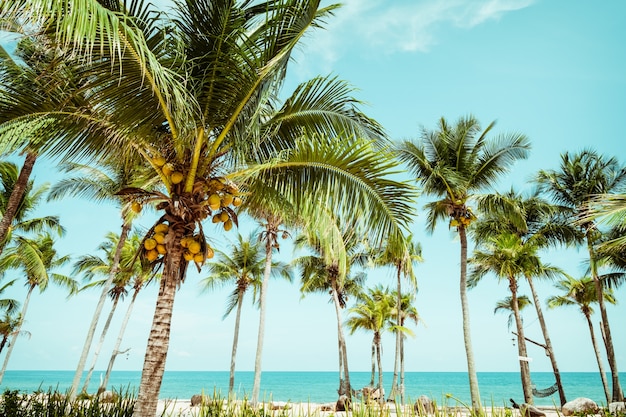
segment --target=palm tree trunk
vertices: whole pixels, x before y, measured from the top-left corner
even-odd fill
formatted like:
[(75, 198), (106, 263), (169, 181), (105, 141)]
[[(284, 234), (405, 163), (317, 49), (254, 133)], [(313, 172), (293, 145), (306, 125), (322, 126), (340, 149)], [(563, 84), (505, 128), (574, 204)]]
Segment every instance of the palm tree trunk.
[(86, 376), (84, 384), (81, 392), (87, 392), (89, 386), (90, 380), (96, 365), (102, 345), (103, 345), (115, 311), (119, 301), (119, 296), (116, 296), (113, 301), (113, 304), (104, 326), (102, 330), (98, 344), (95, 349), (93, 357), (92, 363)]
[(240, 319), (241, 315), (244, 292), (241, 288), (238, 292), (237, 308), (234, 331), (233, 342), (231, 356), (230, 370), (229, 383), (229, 388), (228, 393), (229, 399), (232, 398), (234, 391), (235, 369), (237, 347), (238, 345), (238, 340), (240, 325)]
[(87, 358), (104, 304), (115, 277), (118, 272), (122, 249), (124, 245), (131, 227), (129, 223), (124, 220), (121, 231), (120, 236), (113, 260), (113, 264), (107, 280), (103, 286), (102, 291), (88, 330), (86, 338), (69, 393), (70, 398), (75, 398), (86, 362)]
[(512, 306), (516, 324), (518, 339), (518, 351), (520, 366), (520, 371), (522, 387), (525, 401), (528, 404), (533, 404), (532, 384), (531, 384), (529, 364), (527, 359), (528, 355), (527, 353), (526, 342), (523, 331), (523, 325), (519, 309), (517, 294), (517, 283), (515, 277), (509, 277), (509, 288), (511, 292), (511, 296)]
[(585, 317), (587, 321), (590, 333), (592, 343), (598, 366), (600, 374), (601, 379), (605, 393), (607, 404), (611, 402), (611, 392), (610, 392), (600, 352), (595, 335), (592, 321), (589, 313), (584, 312)]
[(335, 306), (337, 321), (339, 353), (343, 367), (343, 374), (341, 369), (339, 370), (340, 374), (340, 385), (338, 391), (339, 396), (344, 395), (351, 397), (351, 387), (349, 373), (347, 351), (343, 330), (342, 323), (341, 305), (339, 300), (337, 280), (334, 275), (331, 279), (331, 290), (333, 301)]
[(184, 277), (186, 262), (181, 269), (182, 255), (182, 248), (179, 244), (181, 238), (176, 238), (168, 246), (165, 267), (161, 277), (160, 288), (157, 299), (153, 321), (147, 345), (139, 390), (132, 417), (154, 417), (156, 413), (160, 389), (164, 372), (169, 344), (172, 314), (177, 287)]
[(259, 296), (259, 304), (260, 312), (256, 354), (255, 357), (255, 368), (253, 388), (251, 401), (253, 405), (258, 403), (261, 379), (262, 352), (263, 348), (265, 321), (266, 297), (267, 289), (271, 272), (272, 262), (272, 253), (275, 242), (276, 234), (270, 229), (275, 227), (269, 219), (268, 221), (266, 242), (266, 257), (264, 275)]
[(461, 224), (458, 228), (461, 245), (460, 262), (460, 290), (463, 324), (464, 341), (468, 368), (468, 372), (472, 410), (476, 413), (480, 413), (482, 408), (481, 403), (479, 388), (473, 353), (470, 330), (470, 326), (469, 307), (467, 297), (467, 239), (465, 227)]
[(379, 403), (382, 405), (385, 399), (383, 381), (382, 358), (382, 347), (380, 334), (376, 333), (375, 337), (376, 343), (375, 341), (376, 347), (377, 356), (378, 372), (378, 381), (379, 399)]
[(591, 232), (587, 230), (587, 241), (590, 263), (591, 274), (595, 285), (598, 305), (602, 320), (601, 324), (604, 337), (604, 342), (606, 350), (608, 363), (611, 370), (612, 384), (612, 402), (620, 402), (624, 401), (623, 392), (619, 380), (619, 375), (615, 355), (606, 308), (604, 301), (604, 291), (603, 284), (598, 275), (594, 249), (592, 243)]
[(1, 254), (6, 243), (6, 239), (15, 216), (24, 196), (27, 185), (35, 163), (37, 158), (37, 154), (29, 151), (26, 156), (18, 177), (10, 196), (4, 213), (0, 223), (0, 254)]
[(371, 373), (370, 382), (369, 386), (374, 387), (375, 378), (376, 374), (376, 345), (374, 340), (372, 341), (371, 350)]
[(567, 402), (562, 382), (555, 355), (548, 332), (547, 326), (544, 317), (541, 306), (541, 302), (535, 289), (533, 281), (531, 276), (526, 276), (526, 279), (529, 285), (533, 298), (537, 315), (544, 338), (546, 348), (546, 352), (549, 357), (555, 378), (555, 382), (558, 390), (561, 406)]
[(402, 337), (402, 334), (399, 327), (401, 322), (402, 313), (401, 308), (402, 295), (401, 290), (401, 267), (398, 265), (397, 272), (397, 293), (396, 308), (397, 316), (396, 323), (398, 327), (395, 331), (396, 340), (394, 362), (394, 369), (391, 390), (389, 397), (395, 399), (398, 394), (398, 373), (399, 373)]
[(404, 343), (405, 337), (403, 334), (401, 339), (400, 358), (400, 383), (399, 387), (401, 400), (401, 404), (405, 405), (405, 361), (404, 352), (405, 354)]
[(0, 343), (0, 354), (4, 348), (5, 347), (8, 340), (8, 335), (4, 335), (1, 342)]
[(119, 350), (122, 342), (126, 327), (130, 319), (136, 298), (141, 288), (141, 286), (135, 288), (133, 295), (129, 304), (120, 328), (120, 330), (114, 347), (112, 353), (104, 378), (100, 385), (98, 392), (106, 390), (110, 376), (115, 360), (117, 356), (120, 352)]
[(35, 287), (34, 285), (30, 285), (22, 307), (21, 313), (20, 320), (14, 332), (5, 357), (2, 368), (0, 371), (0, 384), (1, 384), (13, 349), (16, 343), (17, 337), (21, 331), (21, 327), (22, 327), (28, 306), (32, 293)]

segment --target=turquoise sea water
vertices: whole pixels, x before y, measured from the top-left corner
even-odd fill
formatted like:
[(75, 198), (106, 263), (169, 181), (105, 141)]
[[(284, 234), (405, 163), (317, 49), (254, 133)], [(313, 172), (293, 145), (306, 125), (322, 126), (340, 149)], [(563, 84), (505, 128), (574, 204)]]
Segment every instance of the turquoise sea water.
[[(268, 372), (262, 373), (261, 390), (262, 398), (266, 400), (293, 402), (312, 402), (319, 403), (332, 402), (337, 400), (338, 372)], [(470, 398), (467, 374), (463, 372), (408, 372), (405, 376), (406, 395), (410, 399), (415, 399), (421, 395), (428, 395), (440, 404), (456, 405), (457, 399), (469, 404)], [(160, 398), (189, 399), (192, 395), (202, 393), (211, 394), (215, 391), (223, 396), (227, 393), (229, 372), (210, 371), (165, 371)], [(7, 371), (0, 390), (12, 389), (29, 392), (39, 389), (65, 391), (70, 387), (74, 375), (74, 371)], [(514, 372), (488, 372), (478, 374), (479, 386), (484, 406), (510, 406), (509, 397), (523, 403), (523, 397), (519, 374)], [(568, 401), (580, 397), (591, 398), (599, 404), (606, 404), (599, 373), (566, 372), (561, 375)], [(113, 371), (109, 387), (136, 392), (142, 374), (138, 371)], [(254, 372), (236, 372), (235, 385), (238, 398), (243, 398), (252, 391)], [(555, 382), (552, 372), (532, 373), (533, 383), (540, 389), (549, 387)], [(355, 390), (369, 384), (370, 372), (352, 372), (351, 383)], [(558, 393), (550, 397), (534, 399), (537, 405), (559, 404)], [(101, 372), (97, 371), (93, 374), (90, 392), (96, 391)], [(384, 373), (385, 391), (389, 392), (393, 373)], [(623, 381), (626, 375), (619, 373)], [(446, 399), (446, 394), (452, 394), (450, 398)]]

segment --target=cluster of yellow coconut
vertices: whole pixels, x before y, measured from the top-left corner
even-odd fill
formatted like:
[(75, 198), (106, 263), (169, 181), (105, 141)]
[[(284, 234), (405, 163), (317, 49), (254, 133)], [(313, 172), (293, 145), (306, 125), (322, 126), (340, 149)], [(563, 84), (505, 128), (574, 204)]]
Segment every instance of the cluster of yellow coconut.
[(450, 222), (450, 227), (458, 227), (462, 224), (465, 227), (469, 226), (472, 222), (472, 218), (463, 216), (458, 219), (452, 219)]
[(150, 261), (155, 261), (158, 257), (167, 253), (165, 242), (167, 234), (169, 230), (168, 224), (164, 223), (159, 223), (153, 229), (154, 233), (149, 237), (144, 240), (144, 254), (146, 259)]
[(211, 184), (213, 191), (208, 197), (207, 201), (208, 205), (212, 212), (216, 212), (212, 217), (212, 224), (222, 223), (225, 231), (231, 230), (233, 226), (233, 221), (229, 209), (230, 206), (237, 207), (242, 204), (242, 199), (238, 196), (234, 194), (235, 190), (231, 187), (227, 186), (216, 180), (211, 180)]
[(154, 165), (161, 169), (164, 176), (168, 177), (172, 184), (177, 184), (181, 183), (184, 179), (184, 174), (181, 172), (176, 170), (174, 164), (167, 162), (165, 158), (161, 155), (157, 155), (151, 159)]
[(200, 242), (199, 236), (188, 236), (181, 239), (180, 244), (184, 249), (183, 256), (186, 261), (193, 261), (199, 264), (203, 262), (207, 259), (213, 258), (214, 254), (214, 250), (207, 244), (203, 251), (201, 240)]

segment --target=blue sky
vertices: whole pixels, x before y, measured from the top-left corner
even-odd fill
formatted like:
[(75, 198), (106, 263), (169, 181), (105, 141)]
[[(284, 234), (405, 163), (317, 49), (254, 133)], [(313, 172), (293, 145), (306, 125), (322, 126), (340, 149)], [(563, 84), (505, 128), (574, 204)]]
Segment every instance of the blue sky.
[[(419, 137), (420, 128), (434, 129), (440, 116), (452, 121), (471, 113), (485, 125), (496, 119), (495, 133), (518, 132), (526, 134), (532, 142), (531, 158), (516, 164), (510, 174), (502, 178), (499, 188), (526, 190), (531, 176), (539, 169), (557, 169), (561, 152), (575, 152), (588, 147), (626, 163), (623, 141), (626, 104), (626, 3), (619, 0), (597, 2), (554, 0), (448, 0), (347, 0), (329, 21), (326, 30), (308, 36), (291, 68), (285, 89), (319, 74), (334, 74), (358, 88), (358, 97), (366, 103), (365, 111), (383, 125), (392, 138), (399, 140)], [(466, 371), (458, 287), (459, 243), (443, 224), (431, 236), (425, 233), (421, 215), (411, 229), (422, 244), (424, 262), (416, 267), (419, 289), (416, 304), (423, 320), (406, 346), (408, 371)], [(301, 299), (297, 285), (274, 281), (270, 284), (263, 366), (265, 370), (337, 370), (335, 315), (327, 296), (315, 295)], [(98, 294), (96, 290), (68, 300), (60, 290), (51, 288), (43, 294), (34, 294), (24, 327), (32, 336), (19, 338), (8, 369), (75, 369)], [(228, 290), (200, 294), (197, 281), (206, 274), (191, 273), (177, 296), (167, 370), (228, 370), (235, 316), (222, 320)], [(496, 301), (509, 295), (506, 285), (488, 277), (469, 294), (474, 351), (478, 371), (518, 371), (517, 352), (507, 327), (507, 315), (493, 313)], [(121, 223), (115, 208), (74, 199), (42, 208), (42, 214), (59, 214), (68, 231), (59, 250), (77, 255), (94, 252), (106, 232), (119, 230)], [(597, 371), (584, 317), (575, 309), (544, 311), (561, 371)], [(117, 369), (140, 370), (154, 307), (156, 288), (147, 289), (139, 299), (122, 348), (131, 348), (126, 358), (118, 358)], [(244, 310), (237, 363), (239, 370), (253, 370), (258, 314), (248, 301)], [(369, 371), (371, 335), (360, 332), (347, 338), (351, 370)], [(621, 319), (626, 312), (623, 306), (608, 308), (620, 371), (626, 371), (626, 336)], [(584, 252), (559, 250), (547, 254), (545, 260), (577, 277), (584, 273)], [(550, 364), (541, 349), (528, 345), (532, 371), (550, 371)], [(105, 368), (125, 305), (118, 312), (97, 368)], [(525, 330), (529, 339), (542, 340), (536, 316), (529, 309), (525, 315)], [(39, 183), (56, 179), (53, 164), (40, 163), (34, 178)], [(384, 340), (384, 369), (393, 370), (393, 338), (388, 334)], [(393, 271), (381, 270), (370, 272), (370, 283), (393, 283)], [(555, 293), (548, 282), (537, 286), (542, 300)], [(286, 241), (280, 256), (288, 262), (292, 254)], [(25, 291), (19, 286), (10, 294), (21, 300)], [(139, 222), (149, 228), (153, 219), (148, 216)], [(420, 209), (427, 200), (421, 197), (416, 203)], [(520, 293), (531, 295), (524, 283)], [(234, 241), (236, 231), (225, 236)]]

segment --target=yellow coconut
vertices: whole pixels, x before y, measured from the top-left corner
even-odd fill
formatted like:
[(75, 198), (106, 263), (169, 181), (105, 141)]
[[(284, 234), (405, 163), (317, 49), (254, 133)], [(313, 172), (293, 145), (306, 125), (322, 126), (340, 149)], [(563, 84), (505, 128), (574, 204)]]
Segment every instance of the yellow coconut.
[(160, 155), (156, 155), (152, 160), (153, 162), (156, 166), (161, 167), (166, 164), (166, 159), (162, 156)]
[(159, 255), (157, 251), (158, 250), (153, 249), (152, 250), (148, 250), (146, 253), (146, 259), (150, 260), (148, 261), (153, 261), (157, 259)]
[(242, 199), (240, 197), (236, 196), (233, 199), (233, 203), (232, 201), (233, 206), (237, 207), (241, 205), (242, 203)]
[(216, 210), (219, 209), (221, 202), (220, 196), (219, 195), (214, 193), (209, 196), (208, 201), (209, 206), (212, 210)]
[(183, 254), (183, 258), (187, 261), (192, 261), (194, 257), (194, 254), (186, 250)]
[(159, 244), (156, 246), (156, 250), (159, 254), (163, 255), (167, 253), (167, 251), (165, 245)]
[(158, 243), (156, 244), (163, 244), (165, 240), (165, 235), (162, 233), (156, 233), (153, 235), (153, 239)]
[(211, 247), (207, 247), (206, 256), (207, 259), (210, 259), (214, 257), (214, 251)]
[(142, 205), (138, 202), (134, 201), (136, 202), (132, 202), (131, 206), (131, 210), (136, 213), (140, 213), (142, 210)]
[(223, 211), (219, 213), (220, 221), (225, 222), (229, 220), (229, 214), (225, 211)]
[(182, 172), (176, 171), (170, 175), (170, 180), (172, 183), (173, 184), (178, 184), (182, 182), (184, 178), (184, 174)]
[(157, 241), (156, 240), (152, 238), (149, 238), (144, 241), (144, 248), (149, 251), (150, 250), (155, 249), (157, 245)]
[(154, 229), (155, 233), (161, 233), (165, 234), (169, 231), (169, 227), (168, 224), (164, 223), (159, 223), (161, 224), (157, 224)]
[(204, 260), (204, 255), (200, 253), (196, 253), (193, 258), (194, 262), (198, 263), (202, 263)]
[(233, 203), (234, 199), (234, 196), (231, 194), (227, 194), (227, 193), (223, 195), (221, 202), (222, 206), (225, 207), (229, 206)]
[(228, 219), (224, 224), (224, 230), (226, 231), (230, 231), (232, 229), (233, 225), (233, 224), (232, 220)]
[(162, 170), (163, 174), (167, 176), (171, 175), (173, 173), (175, 169), (174, 165), (170, 163), (165, 163), (167, 164), (163, 165)]
[(221, 222), (220, 216), (219, 214), (215, 214), (212, 218), (212, 223), (217, 223)]
[(187, 250), (188, 249), (192, 254), (196, 254), (200, 252), (201, 248), (201, 244), (198, 242), (194, 240), (190, 242), (189, 242)]

